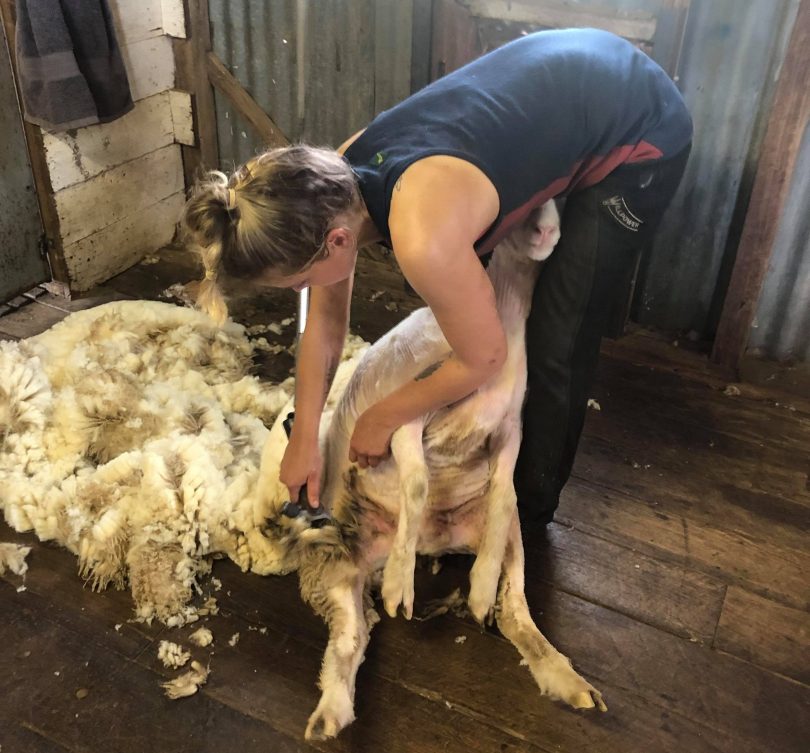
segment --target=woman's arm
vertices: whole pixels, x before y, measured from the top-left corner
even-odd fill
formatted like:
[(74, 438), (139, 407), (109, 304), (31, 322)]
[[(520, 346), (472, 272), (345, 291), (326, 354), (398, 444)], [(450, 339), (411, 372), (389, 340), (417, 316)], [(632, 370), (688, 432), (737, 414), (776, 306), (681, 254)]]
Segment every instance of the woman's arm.
[(282, 462), (280, 480), (289, 488), (292, 500), (296, 500), (301, 487), (306, 483), (311, 506), (317, 506), (320, 492), (320, 456), (318, 446), (318, 431), (323, 407), (339, 363), (348, 327), (352, 282), (352, 277), (330, 286), (311, 288), (310, 310), (305, 331), (300, 342), (296, 368), (295, 405), (296, 417), (287, 451)]
[(393, 195), (389, 224), (396, 257), (408, 281), (429, 305), (453, 352), (439, 368), (404, 385), (367, 411), (359, 420), (352, 440), (351, 455), (361, 465), (374, 465), (387, 451), (388, 440), (395, 429), (419, 416), (464, 398), (480, 386), (502, 366), (506, 356), (506, 341), (497, 310), (492, 285), (473, 248), (474, 241), (483, 234), (497, 217), (499, 202), (495, 187), (478, 168), (460, 159), (442, 156), (421, 160), (409, 168), (398, 182)]

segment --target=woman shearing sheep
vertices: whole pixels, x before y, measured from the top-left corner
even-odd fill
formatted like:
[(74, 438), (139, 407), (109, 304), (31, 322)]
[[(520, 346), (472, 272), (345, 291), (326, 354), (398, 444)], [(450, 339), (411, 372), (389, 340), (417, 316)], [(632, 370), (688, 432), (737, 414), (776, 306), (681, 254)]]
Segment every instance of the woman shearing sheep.
[[(648, 244), (683, 174), (691, 144), (692, 122), (678, 89), (659, 66), (630, 43), (605, 31), (583, 29), (539, 32), (507, 44), (435, 82), (379, 116), (337, 150), (297, 145), (261, 153), (228, 177), (217, 172), (197, 187), (184, 212), (184, 223), (192, 241), (201, 249), (206, 272), (199, 303), (220, 318), (226, 311), (216, 280), (223, 275), (271, 286), (311, 289), (310, 314), (298, 355), (295, 423), (280, 473), (294, 500), (305, 483), (311, 504), (317, 507), (322, 463), (317, 442), (319, 419), (347, 331), (357, 248), (379, 241), (391, 247), (408, 282), (431, 308), (454, 354), (433, 372), (403, 385), (362, 414), (352, 435), (350, 457), (362, 467), (376, 465), (388, 452), (390, 437), (400, 425), (468, 396), (501, 367), (507, 347), (481, 257), (550, 198), (565, 197), (561, 240), (539, 276), (527, 325), (528, 391), (523, 416), (523, 440), (514, 478), (523, 525), (549, 522), (571, 470), (604, 328), (633, 270), (638, 250)], [(538, 226), (533, 239), (539, 243), (544, 229)]]

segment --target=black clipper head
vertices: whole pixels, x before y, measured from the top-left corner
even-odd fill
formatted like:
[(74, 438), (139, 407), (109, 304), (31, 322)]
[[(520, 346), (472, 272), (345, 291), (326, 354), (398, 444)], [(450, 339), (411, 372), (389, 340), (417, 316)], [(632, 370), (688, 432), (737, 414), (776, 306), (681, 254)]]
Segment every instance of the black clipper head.
[[(327, 525), (334, 525), (334, 521), (322, 506), (317, 508), (309, 507), (307, 489), (306, 485), (300, 488), (298, 502), (288, 501), (282, 506), (281, 515), (290, 519), (299, 519), (311, 528), (321, 528)], [(288, 440), (291, 434), (295, 412), (292, 412), (282, 421)]]

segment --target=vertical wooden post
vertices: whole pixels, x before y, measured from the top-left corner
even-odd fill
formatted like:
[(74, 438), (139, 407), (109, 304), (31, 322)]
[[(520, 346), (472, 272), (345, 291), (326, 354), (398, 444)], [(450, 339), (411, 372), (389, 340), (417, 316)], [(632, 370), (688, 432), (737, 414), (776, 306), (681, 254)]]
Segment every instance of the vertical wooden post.
[(207, 58), (212, 46), (209, 21), (208, 0), (184, 0), (184, 9), (188, 24), (188, 39), (173, 39), (176, 70), (176, 88), (189, 92), (192, 97), (192, 107), (197, 146), (182, 146), (182, 153), (186, 185), (191, 186), (203, 170), (219, 169), (219, 162), (214, 95), (208, 72)]
[(677, 78), (685, 31), (691, 0), (664, 0), (657, 15), (655, 34), (652, 41), (652, 56), (673, 79)]
[(473, 60), (481, 54), (476, 21), (469, 9), (454, 0), (434, 0), (433, 9), (431, 63), (430, 80), (433, 81)]
[[(49, 169), (47, 163), (41, 128), (24, 120), (23, 126), (45, 237), (46, 249), (52, 275), (55, 281), (54, 292), (67, 296), (69, 280), (68, 270), (65, 261), (59, 221)], [(4, 29), (18, 96), (20, 102), (19, 81), (15, 51), (16, 9), (14, 0), (0, 0), (0, 16)]]
[(736, 370), (744, 353), (773, 248), (779, 224), (786, 201), (803, 136), (810, 122), (810, 89), (807, 78), (810, 67), (810, 0), (801, 0), (788, 48), (779, 78), (734, 266), (714, 343), (711, 360), (729, 369)]
[(433, 0), (414, 0), (413, 5), (412, 49), (411, 54), (411, 93), (418, 91), (430, 82), (432, 35)]

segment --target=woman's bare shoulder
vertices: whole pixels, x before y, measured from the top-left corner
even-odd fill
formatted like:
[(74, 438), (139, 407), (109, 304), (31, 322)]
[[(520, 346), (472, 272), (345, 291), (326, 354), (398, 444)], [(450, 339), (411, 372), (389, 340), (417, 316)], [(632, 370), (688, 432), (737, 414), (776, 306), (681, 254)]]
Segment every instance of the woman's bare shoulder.
[[(486, 231), (497, 218), (500, 206), (499, 196), (493, 183), (477, 166), (463, 159), (446, 155), (435, 155), (419, 160), (408, 167), (398, 179), (393, 190), (389, 218), (392, 241), (396, 252), (398, 239), (424, 235), (440, 240), (447, 232), (472, 244)], [(417, 242), (423, 243), (429, 238), (421, 237)]]

